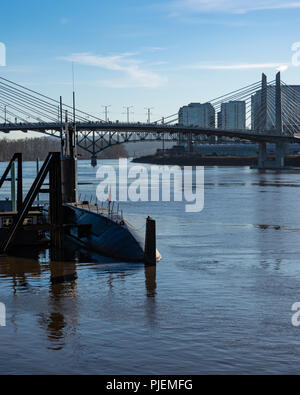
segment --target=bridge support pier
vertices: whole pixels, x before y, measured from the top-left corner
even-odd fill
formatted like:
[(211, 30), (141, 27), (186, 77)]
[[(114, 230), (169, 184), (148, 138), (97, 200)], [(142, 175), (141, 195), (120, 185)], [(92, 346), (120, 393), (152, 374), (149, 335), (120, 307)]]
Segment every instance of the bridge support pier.
[(92, 167), (96, 167), (97, 165), (97, 156), (95, 155), (94, 154), (91, 158), (91, 165)]
[(265, 168), (265, 164), (267, 160), (267, 155), (266, 142), (261, 142), (263, 143), (259, 143), (258, 163), (258, 167), (259, 169), (263, 169)]
[(276, 168), (284, 168), (285, 166), (285, 155), (287, 151), (287, 144), (285, 143), (276, 143), (275, 160), (276, 164)]
[(258, 168), (261, 169), (282, 169), (286, 168), (285, 165), (285, 156), (287, 152), (288, 148), (288, 144), (284, 142), (276, 143), (275, 148), (275, 159), (273, 160), (267, 160), (267, 153), (266, 142), (261, 142), (263, 143), (259, 143), (258, 164)]

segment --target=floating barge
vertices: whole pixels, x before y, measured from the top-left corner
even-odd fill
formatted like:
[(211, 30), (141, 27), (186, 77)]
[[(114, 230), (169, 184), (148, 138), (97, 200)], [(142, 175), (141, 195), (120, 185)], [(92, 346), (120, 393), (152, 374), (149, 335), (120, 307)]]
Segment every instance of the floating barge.
[[(22, 227), (18, 231), (14, 240), (13, 246), (16, 247), (20, 246), (37, 245), (43, 245), (49, 243), (44, 236), (45, 224), (43, 213), (37, 207), (35, 210), (29, 211), (27, 216), (24, 221)], [(0, 202), (0, 240), (4, 240), (7, 236), (10, 228), (12, 225), (17, 215), (17, 211), (2, 211), (3, 202)]]

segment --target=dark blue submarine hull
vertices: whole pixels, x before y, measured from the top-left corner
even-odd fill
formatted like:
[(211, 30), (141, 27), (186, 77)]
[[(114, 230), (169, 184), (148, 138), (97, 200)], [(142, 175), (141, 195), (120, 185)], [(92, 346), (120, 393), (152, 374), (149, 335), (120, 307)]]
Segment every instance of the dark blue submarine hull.
[(86, 249), (100, 253), (102, 255), (130, 262), (144, 262), (144, 238), (129, 222), (117, 215), (113, 215), (109, 213), (104, 209), (99, 209), (94, 206), (75, 203), (67, 203), (63, 205), (64, 217), (64, 223), (68, 224), (68, 228), (65, 235), (80, 246)]

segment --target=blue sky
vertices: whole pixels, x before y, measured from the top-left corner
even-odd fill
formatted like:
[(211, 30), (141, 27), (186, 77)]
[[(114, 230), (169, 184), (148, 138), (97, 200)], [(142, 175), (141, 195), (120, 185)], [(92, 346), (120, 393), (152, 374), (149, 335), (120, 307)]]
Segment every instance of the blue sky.
[(102, 105), (111, 105), (109, 117), (113, 120), (126, 120), (124, 106), (133, 106), (134, 120), (147, 120), (145, 107), (154, 107), (152, 120), (177, 112), (180, 106), (192, 102), (202, 102), (259, 80), (263, 71), (272, 80), (279, 65), (284, 71), (282, 77), (285, 82), (300, 84), (300, 68), (292, 65), (292, 44), (300, 41), (300, 1), (262, 0), (159, 0), (16, 0), (1, 4), (0, 41), (7, 46), (7, 67), (0, 67), (0, 75), (56, 98), (63, 94), (65, 102), (71, 102), (72, 88), (72, 61), (74, 64), (78, 107), (104, 117)]

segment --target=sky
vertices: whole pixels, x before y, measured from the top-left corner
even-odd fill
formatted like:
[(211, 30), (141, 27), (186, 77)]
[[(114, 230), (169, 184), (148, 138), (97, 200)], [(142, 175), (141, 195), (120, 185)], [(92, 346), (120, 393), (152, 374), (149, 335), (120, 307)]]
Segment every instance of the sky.
[(13, 81), (57, 99), (62, 95), (65, 102), (72, 103), (72, 63), (74, 67), (77, 106), (104, 119), (104, 106), (109, 104), (109, 119), (126, 121), (126, 107), (130, 107), (130, 119), (136, 121), (147, 121), (147, 108), (151, 108), (151, 121), (176, 113), (180, 106), (193, 102), (204, 102), (259, 80), (263, 71), (271, 81), (279, 68), (282, 72), (282, 78), (286, 83), (300, 84), (300, 68), (297, 53), (300, 47), (300, 1), (263, 0), (60, 0), (12, 0), (1, 4), (0, 42), (6, 45), (6, 66), (0, 66), (0, 75)]

